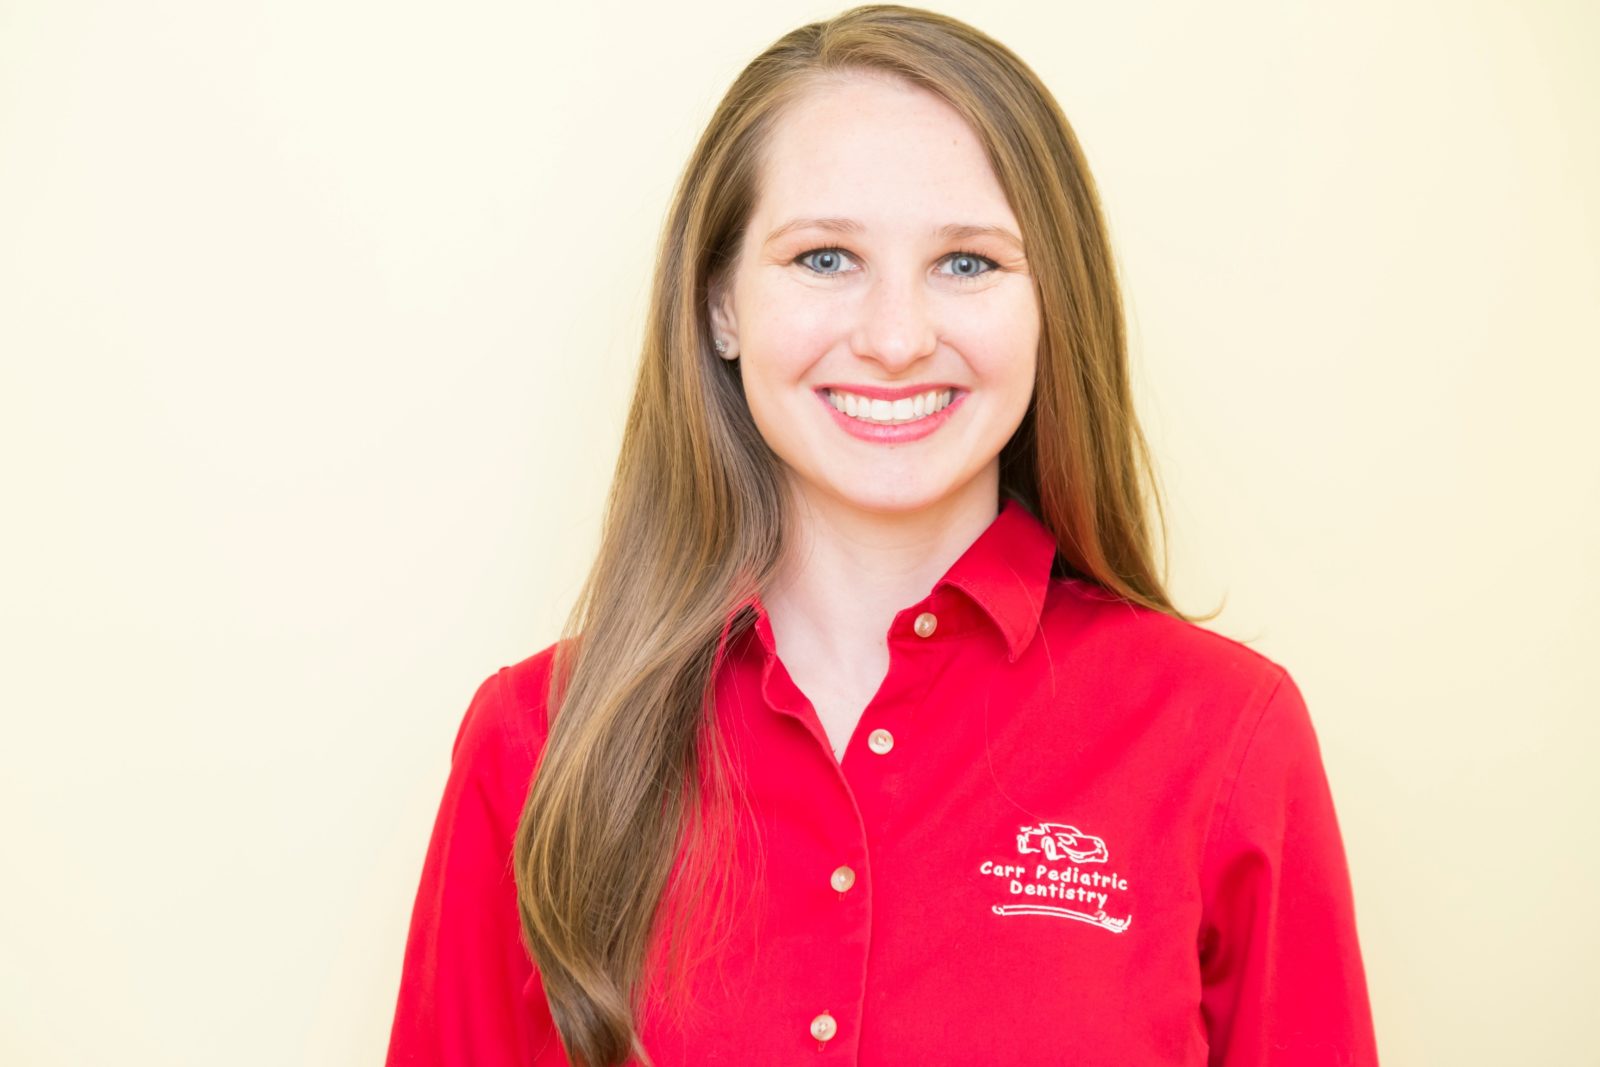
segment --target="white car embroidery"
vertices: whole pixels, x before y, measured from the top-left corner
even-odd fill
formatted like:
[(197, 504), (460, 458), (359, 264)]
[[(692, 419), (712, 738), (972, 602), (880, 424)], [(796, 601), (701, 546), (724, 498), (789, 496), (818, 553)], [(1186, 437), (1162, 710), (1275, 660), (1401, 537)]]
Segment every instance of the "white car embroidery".
[(1108, 851), (1103, 839), (1082, 832), (1068, 824), (1042, 823), (1035, 826), (1022, 826), (1017, 841), (1019, 853), (1043, 853), (1052, 863), (1064, 858), (1076, 863), (1101, 863), (1108, 859)]

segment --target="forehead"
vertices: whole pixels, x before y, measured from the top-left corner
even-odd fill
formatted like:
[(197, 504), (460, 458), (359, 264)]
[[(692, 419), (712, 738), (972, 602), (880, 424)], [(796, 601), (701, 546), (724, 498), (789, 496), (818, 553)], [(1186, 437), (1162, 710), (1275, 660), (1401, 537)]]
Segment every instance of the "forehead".
[(894, 78), (872, 75), (814, 85), (788, 107), (773, 129), (763, 160), (761, 194), (752, 231), (758, 240), (777, 222), (794, 215), (845, 216), (861, 220), (870, 230), (926, 230), (951, 221), (1016, 224), (978, 135), (952, 106), (931, 92)]

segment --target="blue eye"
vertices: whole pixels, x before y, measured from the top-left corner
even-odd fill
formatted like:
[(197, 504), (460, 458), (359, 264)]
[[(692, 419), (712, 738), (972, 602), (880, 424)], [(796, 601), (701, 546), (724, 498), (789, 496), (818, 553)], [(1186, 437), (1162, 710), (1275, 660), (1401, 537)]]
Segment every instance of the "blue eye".
[[(808, 257), (817, 256), (819, 261), (824, 260), (835, 267), (844, 253), (842, 249), (834, 248), (820, 248), (807, 251), (796, 257), (796, 261), (803, 261)], [(815, 267), (808, 264), (804, 264), (814, 273), (830, 275), (838, 272), (830, 269)]]
[[(963, 267), (954, 276), (965, 279), (979, 277), (999, 267), (993, 260), (973, 253), (959, 251), (952, 254), (947, 258), (951, 263)], [(981, 266), (986, 264), (990, 270), (982, 270)]]

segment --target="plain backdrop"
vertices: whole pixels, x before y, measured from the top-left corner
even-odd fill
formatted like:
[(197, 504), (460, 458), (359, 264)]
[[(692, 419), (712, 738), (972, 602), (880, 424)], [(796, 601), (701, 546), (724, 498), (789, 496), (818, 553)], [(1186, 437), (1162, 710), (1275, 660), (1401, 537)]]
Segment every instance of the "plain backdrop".
[[(591, 556), (632, 381), (656, 237), (673, 181), (714, 104), (741, 66), (784, 31), (842, 8), (808, 3), (606, 4), (0, 0), (0, 639), (0, 1060), (9, 1065), (359, 1065), (382, 1060), (415, 886), (458, 723), (479, 680), (552, 642)], [(1251, 644), (1293, 671), (1311, 706), (1346, 840), (1380, 1046), (1389, 1065), (1600, 1064), (1596, 837), (1600, 610), (1600, 197), (1600, 14), (1587, 2), (1108, 3), (939, 3), (1014, 48), (1058, 95), (1099, 181), (1127, 292), (1134, 379), (1170, 506), (1171, 587), (1189, 611), (1227, 604), (1211, 628)]]

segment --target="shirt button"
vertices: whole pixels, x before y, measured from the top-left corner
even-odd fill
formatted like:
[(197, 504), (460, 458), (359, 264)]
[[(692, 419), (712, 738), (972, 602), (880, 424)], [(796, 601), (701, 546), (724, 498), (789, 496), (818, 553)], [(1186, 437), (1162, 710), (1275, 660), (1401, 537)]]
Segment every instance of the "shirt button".
[(935, 630), (937, 622), (936, 616), (929, 612), (923, 612), (917, 616), (914, 622), (914, 630), (917, 635), (924, 638), (931, 636)]
[(814, 1018), (810, 1024), (810, 1031), (813, 1036), (820, 1041), (830, 1040), (837, 1033), (837, 1024), (832, 1015), (825, 1011)]
[(891, 733), (886, 729), (878, 728), (870, 732), (868, 739), (868, 746), (871, 751), (880, 755), (888, 753), (894, 745), (894, 739)]
[(850, 889), (854, 885), (855, 877), (852, 868), (846, 865), (842, 865), (832, 872), (830, 883), (834, 889), (842, 893)]

